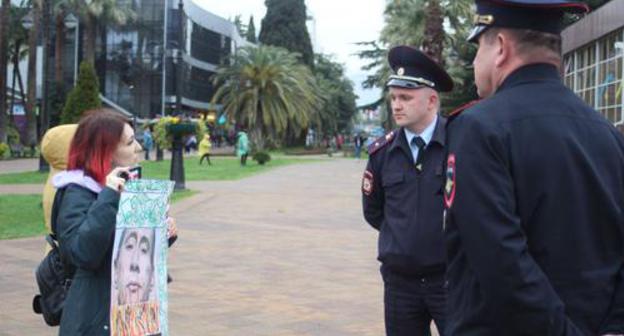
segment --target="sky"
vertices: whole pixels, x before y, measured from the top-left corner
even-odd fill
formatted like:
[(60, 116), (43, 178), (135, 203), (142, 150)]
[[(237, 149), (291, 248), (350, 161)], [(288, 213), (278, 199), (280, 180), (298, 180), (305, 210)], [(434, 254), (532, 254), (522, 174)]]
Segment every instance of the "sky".
[[(361, 48), (354, 43), (365, 41), (371, 41), (377, 39), (383, 26), (383, 12), (385, 4), (385, 0), (305, 0), (309, 15), (313, 16), (315, 20), (308, 24), (310, 36), (316, 52), (333, 55), (335, 60), (345, 66), (347, 76), (354, 84), (355, 93), (359, 96), (357, 102), (358, 106), (363, 105), (376, 101), (380, 94), (380, 90), (364, 90), (361, 84), (368, 74), (360, 68), (366, 63), (354, 55)], [(246, 25), (253, 14), (257, 33), (261, 30), (261, 21), (267, 11), (263, 0), (191, 0), (208, 11), (227, 19), (232, 19), (237, 15), (242, 15), (242, 22)]]

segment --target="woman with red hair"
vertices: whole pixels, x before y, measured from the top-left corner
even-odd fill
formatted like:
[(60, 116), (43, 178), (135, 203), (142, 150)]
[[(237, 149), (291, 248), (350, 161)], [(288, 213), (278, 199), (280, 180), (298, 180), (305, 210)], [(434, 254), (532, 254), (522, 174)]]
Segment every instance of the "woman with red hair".
[(111, 274), (111, 258), (120, 194), (124, 187), (125, 179), (120, 176), (124, 173), (129, 174), (129, 168), (138, 162), (138, 155), (142, 149), (134, 137), (134, 132), (125, 118), (113, 111), (106, 109), (98, 109), (89, 112), (81, 119), (70, 146), (67, 170), (55, 175), (53, 183), (58, 190), (52, 214), (52, 228), (58, 237), (61, 252), (66, 262), (77, 269), (66, 299), (60, 326), (59, 335), (109, 335), (109, 313)]

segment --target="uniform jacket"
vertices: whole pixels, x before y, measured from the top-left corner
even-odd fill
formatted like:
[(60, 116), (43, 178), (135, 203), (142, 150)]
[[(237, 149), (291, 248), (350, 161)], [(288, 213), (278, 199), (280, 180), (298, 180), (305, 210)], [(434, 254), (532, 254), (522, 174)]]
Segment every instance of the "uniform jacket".
[(89, 336), (110, 335), (109, 321), (111, 274), (111, 257), (119, 199), (119, 193), (109, 188), (105, 188), (98, 194), (92, 184), (77, 185), (73, 182), (65, 186), (65, 192), (61, 201), (56, 220), (55, 227), (62, 255), (78, 268), (66, 299), (60, 326), (59, 335), (66, 336), (80, 335)]
[(403, 129), (397, 130), (371, 144), (369, 149), (370, 157), (364, 176), (362, 189), (363, 195), (363, 211), (366, 221), (379, 231), (378, 250), (378, 259), (391, 270), (403, 273), (417, 275), (444, 271), (445, 256), (442, 226), (443, 208), (443, 197), (442, 188), (444, 181), (443, 167), (445, 155), (445, 129), (446, 119), (440, 116), (432, 138), (425, 150), (424, 163), (422, 173), (417, 170)]
[(449, 122), (448, 135), (449, 152), (445, 198), (448, 207), (445, 226), (448, 250), (449, 314), (448, 335), (593, 335), (624, 332), (624, 143), (622, 135), (606, 120), (587, 105), (562, 83), (557, 68), (544, 64), (524, 66), (512, 73), (493, 96), (470, 108)]

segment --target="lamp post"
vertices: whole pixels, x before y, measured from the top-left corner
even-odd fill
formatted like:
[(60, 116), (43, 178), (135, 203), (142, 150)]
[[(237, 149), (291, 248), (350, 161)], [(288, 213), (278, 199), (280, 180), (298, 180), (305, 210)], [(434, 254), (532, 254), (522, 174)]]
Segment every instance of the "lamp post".
[(79, 39), (79, 20), (74, 14), (70, 13), (64, 18), (64, 23), (66, 28), (71, 29), (75, 28), (74, 37), (74, 86), (77, 82), (78, 72), (78, 61)]
[[(174, 67), (176, 75), (176, 113), (180, 118), (182, 115), (182, 101), (181, 97), (182, 81), (182, 52), (184, 45), (184, 21), (183, 1), (180, 0), (178, 4), (179, 21), (178, 30), (178, 48), (175, 50), (174, 61), (177, 65)], [(185, 190), (185, 177), (183, 157), (183, 140), (181, 134), (174, 134), (172, 144), (172, 155), (170, 173), (170, 179), (175, 181), (174, 190)]]

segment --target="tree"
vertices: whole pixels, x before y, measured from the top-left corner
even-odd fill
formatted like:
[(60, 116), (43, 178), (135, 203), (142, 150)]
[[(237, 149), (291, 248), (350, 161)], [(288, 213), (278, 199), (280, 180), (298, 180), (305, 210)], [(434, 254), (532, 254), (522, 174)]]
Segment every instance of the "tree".
[(319, 54), (315, 56), (315, 66), (314, 71), (317, 84), (322, 95), (322, 104), (319, 105), (318, 112), (317, 130), (327, 135), (332, 135), (338, 132), (346, 132), (350, 127), (351, 122), (356, 112), (356, 98), (351, 81), (346, 78), (343, 65), (333, 61), (330, 56)]
[(99, 95), (99, 82), (94, 68), (92, 64), (87, 62), (82, 62), (80, 66), (79, 74), (76, 86), (69, 93), (61, 115), (61, 124), (75, 123), (80, 119), (85, 111), (101, 107), (101, 101)]
[[(409, 45), (417, 47), (444, 66), (454, 80), (456, 87), (452, 93), (443, 95), (443, 110), (448, 111), (461, 104), (476, 98), (476, 93), (472, 79), (472, 72), (469, 68), (474, 56), (475, 47), (466, 41), (467, 34), (472, 27), (473, 2), (469, 0), (404, 0), (398, 1), (388, 0), (384, 14), (385, 24), (378, 41), (363, 42), (359, 44), (367, 49), (360, 51), (359, 56), (371, 62), (362, 69), (374, 72), (363, 83), (365, 87), (384, 87), (390, 72), (387, 62), (387, 50), (391, 47), (398, 45)], [(446, 29), (443, 22), (447, 22)]]
[(213, 103), (222, 103), (225, 113), (239, 123), (248, 127), (252, 142), (258, 151), (264, 150), (266, 138), (281, 139), (286, 135), (287, 126), (295, 127), (300, 132), (307, 127), (310, 121), (314, 116), (315, 108), (319, 102), (319, 97), (313, 76), (308, 67), (299, 63), (295, 54), (284, 49), (270, 46), (248, 46), (240, 49), (236, 54), (232, 55), (229, 63), (224, 65), (220, 66), (213, 80), (213, 84), (218, 88), (213, 98)]
[(78, 13), (82, 21), (85, 25), (85, 34), (86, 38), (83, 49), (84, 53), (84, 61), (95, 63), (95, 49), (97, 32), (104, 23), (112, 25), (124, 25), (129, 22), (133, 21), (136, 17), (136, 13), (131, 8), (130, 2), (122, 2), (115, 0), (58, 0), (57, 6), (61, 6), (66, 9)]
[(9, 124), (13, 122), (13, 112), (15, 104), (15, 99), (17, 95), (17, 89), (19, 89), (20, 94), (23, 98), (25, 92), (19, 68), (19, 62), (27, 56), (27, 49), (25, 41), (27, 40), (27, 32), (23, 27), (20, 20), (28, 13), (28, 9), (21, 4), (23, 6), (14, 6), (10, 8), (9, 19), (7, 48), (8, 54), (7, 59), (7, 63), (11, 63), (13, 67), (12, 76), (12, 80), (10, 84), (10, 91), (11, 93), (9, 109), (8, 110), (11, 118)]
[(306, 24), (306, 8), (304, 0), (266, 0), (267, 12), (262, 22), (259, 38), (259, 41), (263, 44), (282, 47), (288, 50), (299, 54), (303, 63), (313, 68), (314, 58), (312, 46)]
[(234, 26), (236, 27), (237, 31), (240, 36), (245, 36), (246, 32), (246, 28), (242, 22), (242, 16), (240, 15), (236, 15), (233, 21)]
[(254, 15), (250, 16), (249, 24), (247, 26), (246, 36), (246, 40), (252, 43), (257, 43), (256, 32), (253, 16)]
[(7, 143), (7, 129), (8, 127), (6, 99), (6, 75), (8, 52), (8, 33), (10, 24), (9, 17), (9, 13), (11, 5), (10, 0), (2, 0), (2, 6), (0, 9), (0, 71), (3, 71), (0, 74), (0, 143)]
[(35, 146), (37, 143), (37, 136), (36, 105), (37, 73), (37, 69), (36, 65), (37, 61), (37, 38), (39, 34), (41, 23), (41, 18), (42, 0), (33, 0), (31, 5), (32, 7), (31, 11), (33, 20), (33, 25), (29, 32), (28, 43), (28, 66), (27, 89), (27, 97), (25, 107), (27, 125), (26, 132), (26, 139), (23, 140), (24, 144), (30, 146)]

